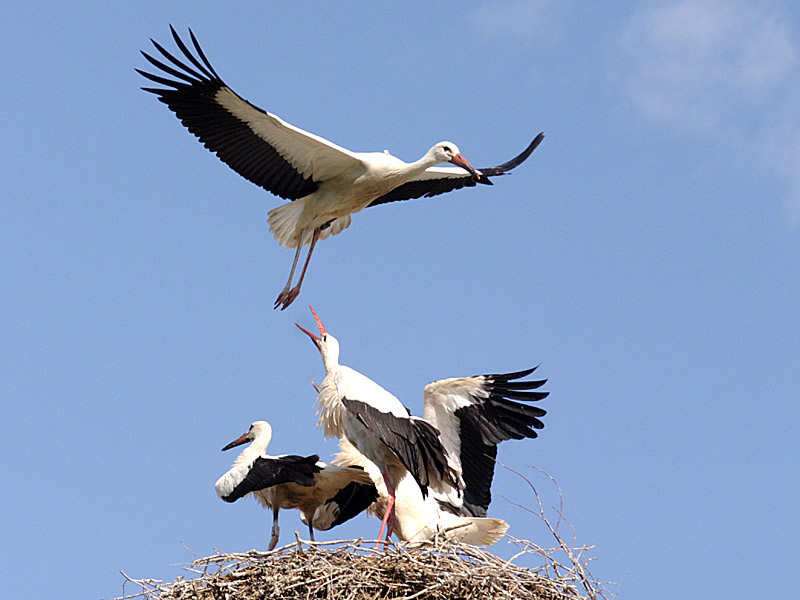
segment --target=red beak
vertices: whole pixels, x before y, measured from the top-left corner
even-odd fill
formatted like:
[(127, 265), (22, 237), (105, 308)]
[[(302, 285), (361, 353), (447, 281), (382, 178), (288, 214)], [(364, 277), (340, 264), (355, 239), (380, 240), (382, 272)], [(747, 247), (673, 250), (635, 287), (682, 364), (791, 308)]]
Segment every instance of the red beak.
[(483, 174), (472, 167), (470, 163), (459, 153), (452, 158), (450, 162), (468, 171), (472, 176), (475, 181), (480, 180), (483, 176)]
[(321, 336), (327, 333), (325, 328), (312, 306), (309, 307), (316, 321), (317, 326), (319, 330), (319, 337), (295, 322), (295, 324), (298, 328), (309, 336), (315, 344), (321, 340)]

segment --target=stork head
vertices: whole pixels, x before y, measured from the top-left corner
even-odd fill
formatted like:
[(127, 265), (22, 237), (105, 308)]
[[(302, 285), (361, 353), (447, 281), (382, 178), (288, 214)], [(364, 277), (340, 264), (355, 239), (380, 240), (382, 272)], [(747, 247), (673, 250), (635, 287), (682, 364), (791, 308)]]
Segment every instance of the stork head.
[(448, 162), (460, 167), (464, 169), (470, 173), (474, 181), (479, 181), (483, 178), (486, 179), (481, 172), (473, 168), (469, 162), (462, 156), (457, 146), (451, 142), (443, 141), (435, 145), (431, 150), (434, 159), (436, 159), (436, 164)]
[(221, 449), (225, 451), (249, 442), (259, 441), (265, 450), (272, 437), (272, 429), (269, 423), (265, 421), (257, 421), (252, 423), (247, 431), (235, 440)]
[(297, 323), (294, 324), (302, 331), (309, 336), (319, 351), (322, 357), (327, 372), (328, 368), (338, 364), (339, 350), (339, 344), (337, 339), (327, 332), (319, 317), (311, 306), (309, 307), (314, 317), (319, 331), (319, 335), (314, 334)]

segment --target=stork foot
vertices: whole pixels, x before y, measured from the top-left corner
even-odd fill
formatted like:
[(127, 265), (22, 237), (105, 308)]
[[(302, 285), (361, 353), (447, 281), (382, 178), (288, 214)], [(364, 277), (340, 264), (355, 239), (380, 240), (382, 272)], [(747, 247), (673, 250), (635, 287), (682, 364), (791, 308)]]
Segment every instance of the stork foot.
[(279, 528), (276, 523), (272, 529), (272, 534), (269, 545), (267, 551), (272, 551), (276, 546), (279, 539)]
[(280, 293), (276, 300), (274, 304), (274, 310), (279, 308), (282, 310), (286, 309), (296, 298), (299, 295), (300, 289), (299, 285), (291, 289), (286, 288)]

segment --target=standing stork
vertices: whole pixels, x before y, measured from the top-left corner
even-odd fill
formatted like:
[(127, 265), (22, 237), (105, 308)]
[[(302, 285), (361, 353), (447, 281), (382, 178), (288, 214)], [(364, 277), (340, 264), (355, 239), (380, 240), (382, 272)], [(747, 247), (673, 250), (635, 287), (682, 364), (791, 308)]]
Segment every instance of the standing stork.
[[(218, 479), (214, 487), (219, 497), (228, 502), (233, 502), (251, 493), (264, 507), (273, 509), (273, 523), (268, 551), (274, 549), (279, 537), (278, 513), (281, 508), (288, 509), (298, 508), (309, 526), (310, 540), (314, 540), (312, 520), (317, 509), (322, 506), (326, 507), (325, 517), (319, 519), (319, 529), (326, 529), (344, 522), (362, 511), (378, 497), (370, 476), (359, 466), (336, 466), (320, 462), (318, 455), (305, 456), (289, 455), (269, 456), (266, 451), (272, 436), (272, 428), (267, 421), (255, 421), (245, 433), (221, 449), (224, 451), (246, 443), (252, 442), (236, 459), (231, 469)], [(350, 493), (346, 498), (338, 495), (347, 488)]]
[(421, 418), (413, 416), (399, 400), (373, 381), (356, 371), (339, 363), (339, 342), (325, 328), (315, 311), (311, 308), (319, 330), (319, 336), (296, 324), (299, 328), (311, 338), (321, 355), (326, 373), (318, 392), (318, 424), (322, 426), (326, 437), (346, 438), (365, 456), (377, 466), (387, 491), (387, 504), (378, 536), (379, 541), (385, 529), (387, 541), (391, 536), (395, 526), (395, 490), (402, 480), (412, 482), (423, 498), (427, 497), (429, 487), (439, 495), (460, 495), (462, 484), (439, 437), (438, 430)]
[[(144, 77), (167, 88), (141, 88), (156, 95), (206, 147), (243, 177), (279, 197), (293, 201), (268, 211), (268, 227), (280, 245), (296, 250), (288, 282), (275, 301), (275, 308), (286, 309), (297, 296), (317, 241), (339, 233), (350, 225), (351, 215), (367, 207), (394, 201), (433, 196), (479, 183), (492, 184), (490, 177), (502, 175), (525, 161), (543, 139), (541, 132), (520, 155), (501, 165), (478, 170), (473, 168), (452, 142), (439, 142), (418, 160), (408, 164), (386, 152), (353, 152), (296, 127), (246, 101), (225, 84), (208, 61), (193, 33), (189, 31), (196, 57), (170, 25), (173, 38), (184, 57), (180, 60), (152, 39), (154, 46), (168, 62), (163, 62), (143, 52), (144, 57), (161, 72), (155, 74), (136, 69)], [(291, 287), (302, 246), (310, 246), (297, 285)], [(452, 163), (455, 167), (435, 167), (443, 163)]]
[[(509, 527), (508, 523), (501, 519), (469, 516), (463, 516), (450, 511), (451, 503), (447, 502), (442, 503), (432, 494), (423, 496), (418, 485), (406, 473), (395, 486), (395, 503), (396, 519), (394, 533), (401, 541), (416, 542), (430, 539), (437, 535), (442, 535), (448, 539), (473, 545), (489, 546), (495, 543), (505, 534)], [(345, 466), (361, 466), (372, 477), (379, 499), (366, 509), (367, 513), (382, 519), (386, 513), (389, 495), (379, 468), (368, 459), (351, 444), (344, 436), (339, 442), (340, 450), (333, 463)]]
[[(459, 496), (451, 493), (442, 495), (434, 492), (429, 498), (424, 498), (411, 486), (400, 485), (396, 495), (397, 517), (396, 533), (401, 540), (412, 541), (427, 539), (441, 532), (449, 538), (471, 544), (489, 545), (498, 540), (509, 527), (503, 520), (485, 518), (491, 498), (491, 489), (498, 443), (511, 439), (537, 438), (537, 431), (545, 426), (540, 419), (547, 413), (542, 408), (521, 402), (536, 402), (547, 397), (549, 392), (537, 391), (547, 380), (517, 381), (533, 373), (535, 367), (520, 372), (438, 380), (424, 387), (425, 420), (438, 428), (442, 441), (464, 482), (463, 501), (458, 503)], [(371, 476), (381, 498), (366, 511), (380, 517), (384, 512), (387, 499), (386, 489), (377, 468), (346, 439), (342, 439), (334, 464), (362, 466)]]

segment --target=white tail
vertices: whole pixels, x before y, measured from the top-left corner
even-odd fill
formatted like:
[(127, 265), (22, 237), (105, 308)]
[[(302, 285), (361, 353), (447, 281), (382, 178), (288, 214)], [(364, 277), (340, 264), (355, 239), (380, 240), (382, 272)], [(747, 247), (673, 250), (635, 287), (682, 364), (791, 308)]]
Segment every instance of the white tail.
[[(306, 232), (302, 240), (298, 240), (298, 226), (302, 217), (305, 206), (305, 198), (301, 198), (277, 207), (268, 212), (268, 220), (269, 230), (280, 245), (289, 248), (297, 248), (299, 243), (305, 246), (310, 245), (313, 233), (310, 229)], [(332, 235), (338, 234), (349, 226), (351, 222), (350, 214), (343, 217), (334, 219), (326, 228), (320, 231), (318, 240), (323, 240)]]
[[(282, 246), (289, 248), (295, 248), (298, 246), (297, 233), (297, 226), (303, 213), (304, 205), (304, 197), (303, 198), (281, 205), (273, 209), (268, 212), (268, 221), (269, 229), (278, 243)], [(302, 241), (310, 244), (310, 235), (308, 235), (308, 242)]]
[[(444, 529), (444, 535), (449, 539), (468, 544), (486, 546), (491, 545), (500, 540), (505, 534), (509, 528), (509, 524), (502, 519), (490, 518), (464, 517), (454, 517), (453, 523), (447, 525)], [(460, 523), (455, 522), (457, 519)]]

